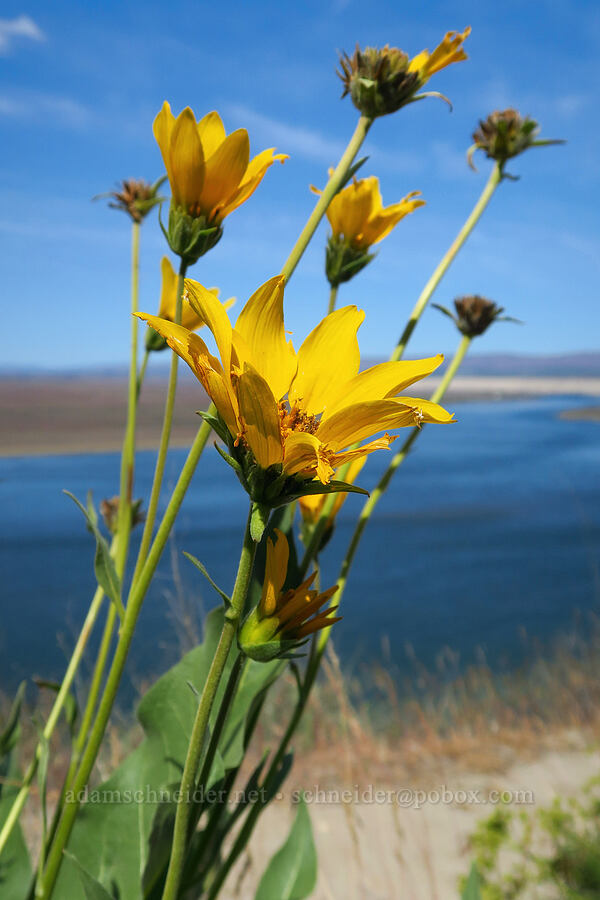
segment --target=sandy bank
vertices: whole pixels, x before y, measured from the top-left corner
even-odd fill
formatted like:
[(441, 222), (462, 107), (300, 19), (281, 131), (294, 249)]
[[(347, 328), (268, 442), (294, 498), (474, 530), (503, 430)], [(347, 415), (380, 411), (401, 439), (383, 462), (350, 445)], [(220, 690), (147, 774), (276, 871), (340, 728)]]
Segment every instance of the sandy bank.
[[(120, 451), (126, 414), (126, 386), (123, 378), (37, 378), (26, 379), (10, 378), (0, 379), (0, 413), (2, 424), (1, 456), (39, 455)], [(569, 377), (565, 378), (540, 377), (466, 376), (456, 379), (448, 396), (448, 403), (472, 400), (498, 400), (555, 395), (600, 397), (600, 378)], [(174, 446), (189, 446), (201, 421), (193, 412), (207, 407), (206, 397), (197, 383), (183, 377), (179, 386), (175, 411), (172, 442)], [(165, 385), (160, 379), (151, 379), (144, 385), (138, 417), (138, 445), (140, 449), (155, 449), (158, 444), (164, 404)], [(423, 387), (424, 397), (435, 389), (437, 381), (431, 378)]]

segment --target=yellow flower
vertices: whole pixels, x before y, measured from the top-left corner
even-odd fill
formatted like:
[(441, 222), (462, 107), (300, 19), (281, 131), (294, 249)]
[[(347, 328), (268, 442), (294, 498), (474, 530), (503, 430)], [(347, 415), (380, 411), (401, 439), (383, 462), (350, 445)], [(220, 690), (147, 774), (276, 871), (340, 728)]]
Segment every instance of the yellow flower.
[(298, 646), (309, 635), (338, 621), (339, 617), (334, 617), (335, 605), (322, 610), (323, 605), (336, 593), (337, 584), (321, 594), (311, 587), (317, 573), (315, 572), (297, 588), (284, 591), (289, 557), (289, 547), (286, 537), (279, 529), (275, 529), (276, 542), (267, 537), (265, 575), (261, 598), (257, 607), (249, 614), (242, 627), (239, 639), (240, 647), (247, 656), (260, 661), (268, 661), (289, 652)]
[[(158, 316), (171, 322), (175, 321), (177, 298), (177, 287), (178, 277), (168, 257), (163, 257), (161, 261), (161, 272), (162, 276), (161, 295)], [(181, 322), (182, 326), (190, 331), (195, 331), (204, 326), (205, 322), (202, 318), (190, 304), (185, 291), (182, 300), (182, 311)], [(235, 298), (231, 298), (223, 304), (225, 309), (229, 308), (235, 303)], [(220, 293), (218, 288), (210, 288), (209, 291), (218, 299)]]
[[(249, 451), (261, 470), (269, 470), (279, 486), (279, 476), (298, 476), (305, 480), (316, 478), (323, 486), (329, 483), (336, 468), (390, 444), (392, 439), (387, 433), (355, 448), (360, 442), (383, 432), (426, 422), (448, 423), (454, 418), (444, 408), (429, 401), (399, 395), (405, 388), (434, 371), (444, 359), (441, 355), (424, 360), (385, 362), (359, 373), (360, 353), (356, 334), (365, 314), (354, 306), (343, 307), (330, 314), (306, 337), (297, 354), (284, 332), (283, 309), (284, 276), (274, 276), (251, 296), (239, 315), (234, 328), (220, 302), (199, 283), (186, 279), (190, 302), (214, 335), (220, 358), (213, 356), (198, 335), (157, 317), (141, 313), (139, 317), (148, 322), (190, 366), (216, 406), (236, 451)], [(268, 492), (259, 502), (269, 503), (271, 496)], [(300, 490), (298, 496), (312, 491)]]
[(462, 33), (451, 31), (447, 33), (442, 41), (431, 54), (425, 49), (409, 61), (408, 68), (409, 73), (417, 73), (420, 86), (424, 85), (432, 75), (453, 63), (468, 59), (463, 47), (464, 42), (471, 32), (470, 25)]
[(467, 59), (462, 44), (472, 30), (468, 26), (463, 33), (449, 32), (431, 55), (426, 49), (412, 59), (402, 50), (387, 45), (382, 48), (367, 47), (362, 51), (358, 45), (352, 57), (347, 54), (340, 55), (341, 70), (338, 74), (344, 85), (343, 96), (350, 94), (353, 102), (363, 115), (371, 119), (395, 112), (403, 106), (430, 95), (417, 93), (432, 75), (452, 63)]
[(161, 151), (172, 191), (173, 203), (193, 217), (203, 217), (211, 225), (219, 224), (224, 218), (248, 199), (260, 183), (269, 167), (277, 160), (283, 162), (288, 156), (274, 153), (274, 149), (266, 149), (250, 161), (248, 132), (244, 129), (236, 130), (227, 137), (221, 118), (215, 110), (197, 122), (192, 110), (187, 106), (175, 119), (166, 100), (154, 122), (153, 132)]
[[(378, 177), (372, 176), (367, 178), (353, 181), (334, 196), (327, 210), (327, 216), (335, 239), (342, 239), (354, 248), (365, 250), (384, 239), (401, 220), (416, 209), (426, 204), (420, 197), (421, 191), (413, 191), (397, 203), (384, 207), (382, 201)], [(320, 194), (320, 190), (313, 188), (314, 192)]]

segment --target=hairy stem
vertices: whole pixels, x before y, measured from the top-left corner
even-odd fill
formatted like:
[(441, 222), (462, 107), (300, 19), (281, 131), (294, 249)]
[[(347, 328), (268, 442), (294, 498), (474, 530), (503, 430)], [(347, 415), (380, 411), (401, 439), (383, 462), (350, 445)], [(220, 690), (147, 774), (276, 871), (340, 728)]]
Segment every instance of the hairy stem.
[(215, 698), (237, 631), (239, 620), (242, 614), (250, 582), (257, 544), (253, 541), (250, 531), (251, 514), (249, 514), (230, 608), (226, 610), (225, 619), (217, 648), (200, 699), (192, 731), (179, 792), (180, 799), (177, 806), (171, 854), (162, 900), (176, 900), (183, 870), (189, 835), (189, 823), (194, 806), (193, 797), (197, 773), (208, 728), (209, 719)]
[(495, 163), (487, 183), (472, 211), (426, 284), (413, 309), (391, 359), (398, 360), (403, 357), (406, 347), (419, 320), (431, 297), (448, 269), (476, 225), (487, 206), (496, 188), (502, 180), (502, 172), (499, 163)]

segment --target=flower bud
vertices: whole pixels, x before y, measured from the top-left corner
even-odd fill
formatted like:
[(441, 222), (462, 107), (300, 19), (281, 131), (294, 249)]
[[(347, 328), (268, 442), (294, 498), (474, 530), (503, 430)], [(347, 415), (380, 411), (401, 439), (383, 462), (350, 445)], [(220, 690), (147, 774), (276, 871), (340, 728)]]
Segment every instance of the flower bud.
[(482, 335), (494, 321), (505, 321), (518, 322), (519, 320), (503, 315), (504, 309), (493, 302), (479, 295), (467, 295), (454, 300), (456, 315), (452, 314), (448, 309), (438, 304), (431, 304), (452, 319), (461, 333), (470, 338)]
[(476, 150), (483, 150), (488, 158), (493, 159), (502, 165), (509, 159), (518, 155), (533, 146), (544, 146), (565, 143), (561, 140), (539, 140), (538, 136), (540, 129), (537, 122), (527, 116), (523, 118), (517, 110), (509, 108), (505, 110), (492, 112), (485, 120), (480, 120), (479, 126), (471, 136), (474, 142), (467, 154), (469, 164), (473, 169), (472, 156)]
[[(118, 526), (119, 511), (120, 499), (118, 495), (108, 499), (102, 500), (100, 504), (100, 511), (107, 529), (111, 535), (116, 534)], [(141, 510), (142, 500), (140, 499), (132, 502), (131, 507), (131, 528), (144, 521), (145, 516)]]
[(147, 214), (158, 204), (162, 202), (164, 198), (158, 196), (158, 190), (167, 177), (163, 176), (152, 185), (142, 179), (126, 179), (122, 181), (117, 190), (98, 195), (95, 199), (102, 197), (109, 197), (113, 200), (108, 204), (110, 208), (118, 209), (126, 212), (135, 223), (141, 223)]
[(248, 658), (263, 662), (292, 655), (305, 641), (309, 635), (338, 621), (339, 617), (334, 617), (335, 607), (329, 606), (323, 611), (322, 608), (337, 590), (337, 585), (322, 593), (311, 588), (316, 572), (298, 587), (287, 591), (283, 590), (287, 574), (289, 551), (287, 539), (280, 530), (275, 529), (275, 541), (267, 537), (265, 574), (260, 602), (250, 613), (243, 624), (238, 637), (239, 647)]
[(170, 206), (168, 228), (165, 230), (161, 223), (162, 229), (171, 250), (183, 260), (187, 266), (193, 265), (202, 256), (215, 246), (222, 237), (223, 229), (219, 223), (211, 223), (204, 215), (194, 216), (187, 213), (183, 207), (177, 206), (172, 202)]

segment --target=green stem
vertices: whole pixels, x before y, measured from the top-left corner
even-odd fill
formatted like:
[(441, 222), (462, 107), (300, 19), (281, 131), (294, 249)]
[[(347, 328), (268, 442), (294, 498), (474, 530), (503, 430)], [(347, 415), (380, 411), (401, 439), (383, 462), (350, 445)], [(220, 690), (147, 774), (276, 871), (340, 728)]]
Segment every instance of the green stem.
[(338, 286), (331, 286), (328, 307), (328, 315), (334, 311), (336, 307), (337, 296), (339, 288)]
[[(268, 795), (269, 789), (283, 760), (289, 744), (302, 717), (326, 647), (330, 629), (325, 629), (320, 632), (315, 654), (311, 654), (300, 694), (286, 731), (272, 760), (262, 785), (261, 795)], [(365, 503), (347, 552), (338, 581), (339, 587), (331, 602), (339, 605), (346, 584), (347, 576), (363, 532), (374, 508), (389, 484), (390, 480), (419, 434), (421, 429), (415, 428), (393, 459), (376, 488)], [(229, 872), (249, 841), (257, 820), (265, 804), (258, 800), (251, 808), (226, 858), (219, 869), (205, 900), (215, 900)], [(472, 339), (463, 336), (455, 355), (431, 400), (437, 403), (442, 399), (462, 362)], [(314, 548), (312, 540), (307, 547), (302, 567), (306, 571), (310, 562), (309, 549)]]
[[(170, 372), (161, 437), (149, 503), (141, 542), (133, 577), (133, 584), (138, 579), (144, 565), (151, 543), (161, 489), (171, 433), (177, 382), (179, 356), (172, 351)], [(177, 298), (175, 318), (175, 324), (181, 324), (182, 301), (186, 264), (182, 259), (180, 264), (177, 288)]]
[(149, 349), (145, 349), (138, 375), (137, 380), (137, 397), (139, 400), (139, 397), (145, 376), (150, 353)]
[[(69, 788), (75, 773), (85, 745), (100, 691), (106, 667), (117, 614), (115, 604), (109, 604), (106, 621), (92, 676), (85, 707), (76, 738), (73, 745), (73, 751), (68, 771), (64, 781), (62, 797)], [(144, 382), (149, 353), (146, 349), (136, 381), (136, 405), (139, 400), (140, 391)]]
[(131, 333), (127, 423), (121, 457), (120, 492), (117, 525), (118, 540), (116, 566), (121, 578), (122, 577), (128, 550), (131, 527), (131, 510), (135, 457), (135, 442), (138, 387), (137, 364), (137, 354), (139, 323), (134, 314), (138, 311), (139, 279), (139, 248), (140, 224), (133, 221), (132, 228), (131, 275)]
[(184, 465), (145, 563), (136, 582), (132, 585), (127, 603), (125, 617), (120, 630), (119, 639), (95, 720), (78, 770), (71, 787), (72, 801), (65, 805), (47, 861), (40, 897), (50, 898), (62, 861), (62, 854), (77, 815), (79, 806), (77, 798), (87, 784), (101, 743), (124, 669), (138, 616), (145, 596), (169, 536), (170, 531), (195, 471), (199, 459), (211, 433), (210, 427), (204, 422), (198, 432)]
[(190, 818), (194, 806), (193, 796), (198, 768), (215, 698), (237, 631), (239, 620), (242, 614), (250, 582), (257, 544), (253, 541), (250, 531), (251, 511), (248, 517), (235, 585), (231, 599), (231, 606), (227, 609), (220, 639), (200, 699), (192, 731), (179, 792), (180, 799), (177, 806), (171, 854), (162, 900), (176, 900), (184, 864), (188, 842)]
[(373, 120), (362, 115), (358, 121), (355, 131), (349, 143), (305, 225), (281, 271), (288, 281), (313, 236), (332, 199), (342, 184), (368, 132)]
[(391, 359), (398, 360), (402, 358), (409, 340), (426, 306), (441, 280), (482, 215), (488, 204), (496, 188), (502, 180), (502, 172), (499, 164), (495, 163), (487, 183), (472, 211), (453, 242), (427, 282), (415, 305)]
[(83, 752), (98, 699), (108, 659), (117, 613), (115, 605), (111, 603), (108, 608), (106, 621), (94, 668), (84, 711), (74, 744), (70, 764), (65, 778), (62, 796), (69, 790)]
[[(51, 737), (63, 708), (77, 671), (94, 624), (98, 615), (104, 596), (103, 591), (99, 586), (94, 595), (74, 649), (62, 682), (43, 730), (42, 735), (43, 740), (48, 741)], [(36, 773), (42, 749), (42, 742), (37, 745), (34, 757), (23, 778), (22, 786), (15, 798), (0, 832), (0, 854), (1, 854), (26, 802), (32, 782)]]
[[(338, 589), (332, 600), (337, 607), (340, 603), (347, 583), (348, 574), (364, 531), (373, 512), (379, 501), (387, 489), (393, 476), (408, 454), (413, 444), (424, 428), (414, 427), (401, 447), (395, 454), (388, 467), (375, 488), (365, 502), (357, 523), (341, 567), (339, 579), (337, 579)], [(432, 402), (439, 403), (443, 398), (462, 362), (470, 345), (472, 338), (463, 335), (453, 358), (436, 390), (431, 397)], [(331, 628), (322, 630), (319, 636), (317, 653), (315, 659), (314, 666), (318, 668)]]

